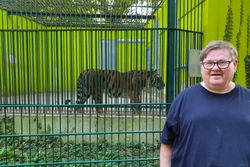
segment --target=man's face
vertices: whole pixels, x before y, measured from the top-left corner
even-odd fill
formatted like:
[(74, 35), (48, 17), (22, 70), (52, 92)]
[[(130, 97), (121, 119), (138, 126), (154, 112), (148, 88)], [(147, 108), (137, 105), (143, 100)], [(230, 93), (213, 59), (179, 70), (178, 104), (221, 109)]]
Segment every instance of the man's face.
[(221, 91), (225, 90), (229, 87), (229, 83), (233, 80), (234, 73), (236, 72), (237, 66), (237, 60), (232, 60), (232, 59), (228, 50), (224, 49), (217, 49), (209, 52), (207, 56), (203, 61), (203, 63), (206, 62), (226, 62), (232, 61), (228, 66), (227, 68), (223, 68), (223, 69), (218, 67), (218, 64), (216, 64), (210, 69), (206, 69), (202, 64), (201, 67), (201, 74), (204, 82), (207, 87), (211, 90), (217, 91)]

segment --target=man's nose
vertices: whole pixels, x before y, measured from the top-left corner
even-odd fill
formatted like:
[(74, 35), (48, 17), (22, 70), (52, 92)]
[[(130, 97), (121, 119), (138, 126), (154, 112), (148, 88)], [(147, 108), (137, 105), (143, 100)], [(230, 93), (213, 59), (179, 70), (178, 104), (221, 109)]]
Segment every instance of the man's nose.
[(211, 70), (220, 70), (220, 69), (217, 63), (216, 62)]

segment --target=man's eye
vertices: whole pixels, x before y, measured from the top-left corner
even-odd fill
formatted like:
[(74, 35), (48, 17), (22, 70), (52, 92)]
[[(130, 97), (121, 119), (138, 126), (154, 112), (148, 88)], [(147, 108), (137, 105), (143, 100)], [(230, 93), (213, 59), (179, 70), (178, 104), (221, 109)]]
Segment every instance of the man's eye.
[(215, 63), (211, 62), (206, 62), (205, 64), (209, 65), (213, 65)]
[(218, 62), (217, 64), (222, 64), (220, 65), (226, 64), (229, 62), (220, 61), (222, 62)]

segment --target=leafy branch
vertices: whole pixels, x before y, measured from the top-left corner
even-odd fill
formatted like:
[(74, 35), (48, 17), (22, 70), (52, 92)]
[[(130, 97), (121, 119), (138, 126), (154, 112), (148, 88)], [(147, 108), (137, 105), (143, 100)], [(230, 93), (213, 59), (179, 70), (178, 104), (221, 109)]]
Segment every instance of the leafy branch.
[(246, 87), (249, 88), (250, 88), (250, 53), (248, 53), (250, 45), (250, 16), (248, 16), (248, 20), (247, 27), (248, 25), (247, 30), (247, 51), (248, 55), (246, 55), (246, 57), (244, 59), (245, 64), (246, 80)]
[(233, 16), (232, 5), (232, 1), (230, 0), (230, 5), (229, 3), (228, 9), (226, 21), (227, 21), (226, 24), (225, 28), (224, 35), (223, 39), (226, 41), (231, 41), (233, 34)]

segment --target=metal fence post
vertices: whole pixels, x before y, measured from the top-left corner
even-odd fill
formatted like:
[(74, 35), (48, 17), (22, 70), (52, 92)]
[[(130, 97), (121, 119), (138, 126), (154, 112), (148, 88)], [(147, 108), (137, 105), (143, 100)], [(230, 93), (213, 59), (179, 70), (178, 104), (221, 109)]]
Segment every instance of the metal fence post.
[(168, 0), (168, 29), (169, 27), (168, 33), (167, 60), (167, 75), (166, 94), (166, 101), (167, 103), (171, 103), (172, 102), (174, 97), (175, 77), (175, 59), (177, 46), (176, 36), (177, 18), (177, 1), (175, 0)]

